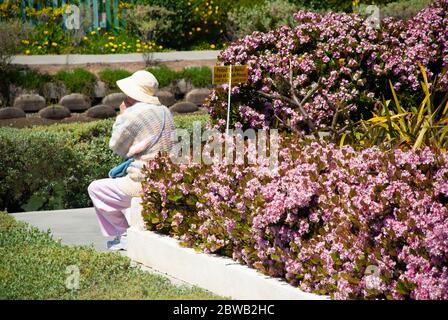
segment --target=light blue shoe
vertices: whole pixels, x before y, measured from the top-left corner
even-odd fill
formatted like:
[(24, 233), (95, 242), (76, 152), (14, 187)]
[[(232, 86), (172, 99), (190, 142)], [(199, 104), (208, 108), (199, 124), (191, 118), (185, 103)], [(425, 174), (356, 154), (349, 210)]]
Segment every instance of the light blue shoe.
[(128, 250), (127, 249), (127, 235), (125, 232), (124, 234), (120, 236), (116, 236), (113, 240), (109, 241), (107, 241), (107, 248), (112, 251)]

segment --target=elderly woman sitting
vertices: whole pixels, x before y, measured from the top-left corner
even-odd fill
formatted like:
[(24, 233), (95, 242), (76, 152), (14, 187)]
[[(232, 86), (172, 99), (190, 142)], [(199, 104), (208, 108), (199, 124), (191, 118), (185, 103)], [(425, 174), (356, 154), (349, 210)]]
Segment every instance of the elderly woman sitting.
[(109, 178), (92, 181), (88, 188), (88, 192), (94, 205), (101, 230), (104, 236), (115, 236), (114, 241), (108, 241), (107, 245), (110, 250), (126, 250), (126, 231), (129, 226), (128, 220), (123, 211), (130, 207), (132, 197), (138, 197), (142, 192), (142, 184), (143, 178), (141, 170), (145, 162), (155, 157), (160, 152), (169, 152), (173, 144), (172, 136), (175, 129), (172, 116), (167, 107), (161, 104), (155, 94), (158, 87), (158, 82), (152, 74), (146, 71), (137, 71), (130, 77), (117, 81), (117, 86), (128, 96), (120, 106), (120, 113), (117, 117), (112, 129), (112, 133), (109, 146), (115, 153), (127, 160), (123, 163), (109, 172)]

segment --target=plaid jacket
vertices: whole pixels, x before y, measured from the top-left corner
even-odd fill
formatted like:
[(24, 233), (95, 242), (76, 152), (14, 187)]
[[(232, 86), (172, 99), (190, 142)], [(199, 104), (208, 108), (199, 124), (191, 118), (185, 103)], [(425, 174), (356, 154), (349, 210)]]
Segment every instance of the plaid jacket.
[(134, 157), (135, 159), (127, 169), (127, 173), (132, 180), (138, 182), (143, 180), (141, 169), (146, 161), (156, 156), (159, 151), (169, 151), (172, 147), (174, 143), (171, 136), (174, 134), (175, 128), (172, 116), (167, 107), (162, 105), (155, 105), (139, 102), (126, 109), (122, 114), (118, 115), (112, 129), (112, 134), (110, 139), (109, 146), (114, 152), (124, 158)]

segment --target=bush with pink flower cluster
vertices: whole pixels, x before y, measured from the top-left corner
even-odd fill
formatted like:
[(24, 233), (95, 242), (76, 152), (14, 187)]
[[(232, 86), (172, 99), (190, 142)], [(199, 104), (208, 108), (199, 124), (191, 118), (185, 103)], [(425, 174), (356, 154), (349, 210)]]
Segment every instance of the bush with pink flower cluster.
[(385, 151), (375, 148), (357, 151), (348, 146), (339, 148), (332, 144), (309, 143), (291, 137), (282, 138), (278, 170), (269, 170), (267, 163), (223, 165), (173, 164), (167, 156), (153, 161), (145, 169), (146, 179), (144, 183), (143, 214), (148, 229), (175, 236), (185, 245), (207, 252), (223, 254), (272, 276), (285, 278), (288, 282), (308, 292), (328, 294), (337, 299), (357, 298), (380, 299), (448, 299), (448, 155), (427, 148), (415, 151)]
[[(329, 127), (343, 131), (348, 119), (370, 118), (376, 99), (391, 98), (387, 81), (391, 79), (405, 107), (422, 98), (419, 88), (421, 77), (418, 62), (427, 70), (430, 81), (437, 77), (441, 77), (439, 90), (447, 92), (448, 86), (448, 74), (443, 72), (448, 67), (448, 0), (438, 0), (407, 21), (384, 19), (379, 29), (369, 26), (361, 16), (356, 14), (335, 13), (321, 14), (299, 10), (295, 15), (297, 26), (293, 28), (285, 26), (267, 33), (256, 32), (236, 42), (220, 54), (219, 60), (222, 65), (248, 64), (249, 68), (249, 82), (232, 88), (232, 123), (241, 123), (244, 127), (261, 128), (274, 127), (306, 131), (321, 130)], [(225, 119), (227, 105), (226, 84), (212, 93), (207, 104), (213, 120)]]

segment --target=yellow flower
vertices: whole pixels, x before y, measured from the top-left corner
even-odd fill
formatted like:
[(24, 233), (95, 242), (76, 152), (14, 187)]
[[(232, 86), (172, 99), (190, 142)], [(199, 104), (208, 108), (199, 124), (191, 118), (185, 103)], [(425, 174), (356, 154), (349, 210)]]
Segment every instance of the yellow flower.
[(115, 49), (113, 48), (110, 50), (113, 52), (115, 52)]
[(43, 47), (39, 46), (38, 45), (38, 49), (41, 49)]
[(127, 48), (131, 48), (131, 45), (128, 45)]
[(147, 49), (148, 49), (148, 45), (144, 45), (144, 48)]
[(106, 49), (108, 46), (109, 48), (109, 44), (105, 44)]
[(112, 46), (115, 48), (118, 48), (118, 46), (116, 45)]
[(190, 37), (192, 34), (191, 30), (189, 33)]
[(23, 44), (28, 45), (29, 43), (29, 41), (27, 40), (22, 40), (22, 42)]
[(45, 40), (44, 45), (48, 45), (48, 43), (50, 42), (46, 41)]
[(201, 31), (201, 29), (202, 28), (198, 27), (197, 26), (196, 31)]
[(48, 35), (49, 33), (46, 29), (44, 32), (44, 35)]
[(110, 36), (109, 35), (108, 40), (114, 40), (115, 39), (114, 36)]
[(163, 46), (161, 45), (159, 45), (159, 49), (163, 49)]
[(57, 47), (57, 43), (56, 42), (52, 42), (52, 46), (55, 47)]
[(84, 36), (84, 40), (88, 40), (88, 37), (86, 36)]
[(126, 42), (122, 42), (122, 45), (126, 45)]
[(140, 43), (140, 39), (137, 39), (136, 42), (139, 43)]
[(25, 54), (29, 55), (30, 54), (30, 50), (26, 50), (25, 53)]
[(216, 46), (213, 44), (212, 45), (211, 43), (210, 48), (215, 49)]
[(136, 45), (137, 48), (140, 48), (141, 46), (140, 42), (139, 44), (138, 42)]
[(141, 49), (139, 48), (138, 47), (136, 51), (138, 52), (141, 52)]
[(95, 35), (96, 33), (97, 32), (93, 31), (92, 30), (91, 35)]

